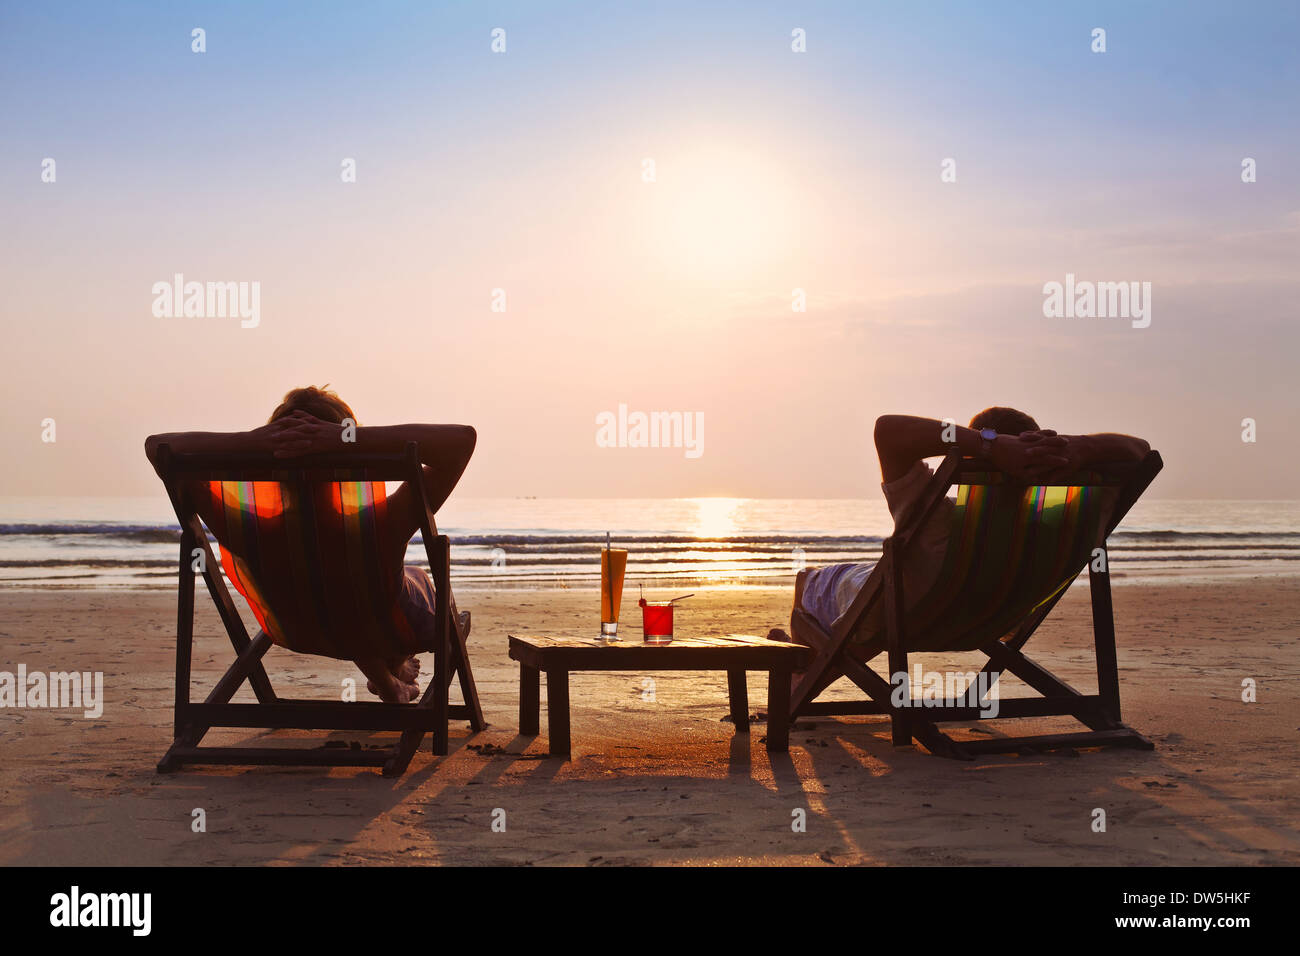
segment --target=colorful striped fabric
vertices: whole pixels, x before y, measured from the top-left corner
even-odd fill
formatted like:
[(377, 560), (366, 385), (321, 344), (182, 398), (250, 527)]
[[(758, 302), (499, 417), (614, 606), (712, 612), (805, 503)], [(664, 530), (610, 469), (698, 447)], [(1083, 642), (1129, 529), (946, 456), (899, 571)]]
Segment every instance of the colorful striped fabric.
[(1103, 547), (1107, 524), (1117, 499), (1113, 488), (1091, 485), (1025, 487), (999, 481), (1002, 476), (986, 476), (992, 483), (958, 485), (952, 520), (952, 531), (943, 569), (930, 592), (904, 622), (908, 650), (973, 650), (1008, 634), (1033, 611), (1067, 587), (1088, 564), (1095, 548)]
[(292, 650), (344, 659), (404, 655), (423, 650), (414, 629), (398, 608), (404, 570), (399, 562), (387, 568), (380, 547), (387, 508), (384, 483), (348, 481), (312, 483), (209, 481), (211, 531), (220, 545), (222, 565), (231, 582), (247, 600), (260, 626), (275, 643)]

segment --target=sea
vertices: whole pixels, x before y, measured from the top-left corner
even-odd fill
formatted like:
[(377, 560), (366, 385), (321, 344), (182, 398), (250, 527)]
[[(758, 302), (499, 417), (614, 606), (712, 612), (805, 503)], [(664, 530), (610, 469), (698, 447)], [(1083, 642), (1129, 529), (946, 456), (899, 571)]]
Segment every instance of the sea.
[[(438, 515), (439, 531), (452, 539), (453, 580), (458, 588), (578, 588), (599, 586), (600, 552), (606, 542), (629, 551), (626, 586), (642, 588), (648, 598), (666, 599), (698, 587), (789, 586), (798, 569), (839, 562), (877, 560), (893, 524), (883, 500), (711, 498), (644, 499), (455, 498)], [(61, 588), (140, 589), (175, 587), (180, 527), (165, 498), (0, 497), (0, 588)], [(1110, 571), (1117, 584), (1135, 581), (1204, 581), (1226, 576), (1289, 575), (1300, 572), (1300, 501), (1162, 500), (1141, 500), (1109, 540)], [(407, 552), (408, 564), (421, 564), (424, 553), (418, 534)]]

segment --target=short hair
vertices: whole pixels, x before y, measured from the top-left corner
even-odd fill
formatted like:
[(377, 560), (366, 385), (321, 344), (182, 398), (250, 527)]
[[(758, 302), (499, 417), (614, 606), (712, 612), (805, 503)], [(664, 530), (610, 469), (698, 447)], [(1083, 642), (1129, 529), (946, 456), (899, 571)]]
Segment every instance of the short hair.
[(1029, 414), (1013, 408), (1000, 406), (992, 406), (979, 412), (971, 419), (969, 427), (976, 430), (991, 428), (1000, 434), (1017, 435), (1025, 431), (1039, 431), (1039, 425)]
[(355, 424), (355, 415), (349, 405), (326, 385), (322, 387), (309, 386), (292, 389), (286, 393), (282, 401), (269, 418), (268, 424), (289, 415), (296, 411), (303, 411), (322, 421), (341, 425), (345, 419), (352, 419)]

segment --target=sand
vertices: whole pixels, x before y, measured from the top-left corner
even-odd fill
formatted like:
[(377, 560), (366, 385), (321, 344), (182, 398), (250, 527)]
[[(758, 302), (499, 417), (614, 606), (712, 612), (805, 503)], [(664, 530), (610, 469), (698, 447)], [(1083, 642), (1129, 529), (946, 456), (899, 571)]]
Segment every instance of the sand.
[[(789, 754), (769, 756), (762, 745), (763, 723), (749, 737), (732, 735), (723, 674), (655, 674), (651, 700), (643, 674), (575, 674), (572, 679), (574, 760), (547, 759), (545, 738), (517, 736), (517, 670), (506, 654), (506, 634), (582, 632), (591, 628), (595, 591), (462, 591), (457, 598), (475, 616), (470, 650), (490, 728), (471, 739), (463, 722), (453, 724), (451, 754), (435, 761), (426, 745), (400, 780), (370, 770), (199, 768), (161, 777), (153, 768), (169, 742), (175, 614), (173, 595), (156, 591), (0, 591), (0, 670), (103, 670), (104, 715), (91, 720), (72, 710), (0, 710), (0, 864), (760, 864), (1243, 865), (1300, 863), (1296, 628), (1300, 578), (1260, 578), (1206, 585), (1130, 583), (1114, 589), (1125, 720), (1155, 741), (1156, 751), (1109, 750), (989, 756), (965, 764), (890, 745), (886, 724), (871, 716), (804, 721), (792, 731)], [(702, 591), (678, 612), (678, 632), (763, 634), (788, 619), (788, 588)], [(1075, 587), (1026, 650), (1080, 689), (1094, 689), (1086, 588)], [(351, 665), (273, 649), (267, 664), (281, 693), (336, 698)], [(229, 661), (230, 647), (206, 596), (200, 595), (194, 693), (201, 696)], [(925, 667), (967, 669), (977, 658), (926, 656)], [(205, 743), (254, 741), (259, 732), (213, 731)], [(766, 676), (750, 675), (751, 711), (764, 707)], [(1055, 720), (1004, 724), (1007, 733), (1073, 725)], [(1244, 678), (1258, 682), (1258, 702), (1241, 701)], [(1096, 807), (1106, 811), (1106, 832), (1093, 830)], [(203, 810), (207, 832), (193, 832), (194, 810)], [(806, 833), (791, 829), (798, 810), (806, 816)], [(341, 733), (335, 739), (371, 741), (365, 734)]]

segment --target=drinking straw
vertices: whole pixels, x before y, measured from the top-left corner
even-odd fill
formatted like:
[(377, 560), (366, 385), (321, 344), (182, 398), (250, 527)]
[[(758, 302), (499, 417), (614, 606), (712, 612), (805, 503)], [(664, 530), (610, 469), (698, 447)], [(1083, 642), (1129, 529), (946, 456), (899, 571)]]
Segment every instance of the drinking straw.
[(612, 576), (612, 568), (610, 550), (611, 543), (610, 538), (610, 533), (608, 530), (606, 534), (605, 577), (608, 583), (610, 616), (613, 617), (614, 605), (613, 599), (614, 591)]
[(673, 599), (668, 603), (675, 603), (676, 601), (680, 601), (690, 597), (694, 596), (693, 591), (692, 593), (685, 595)]

